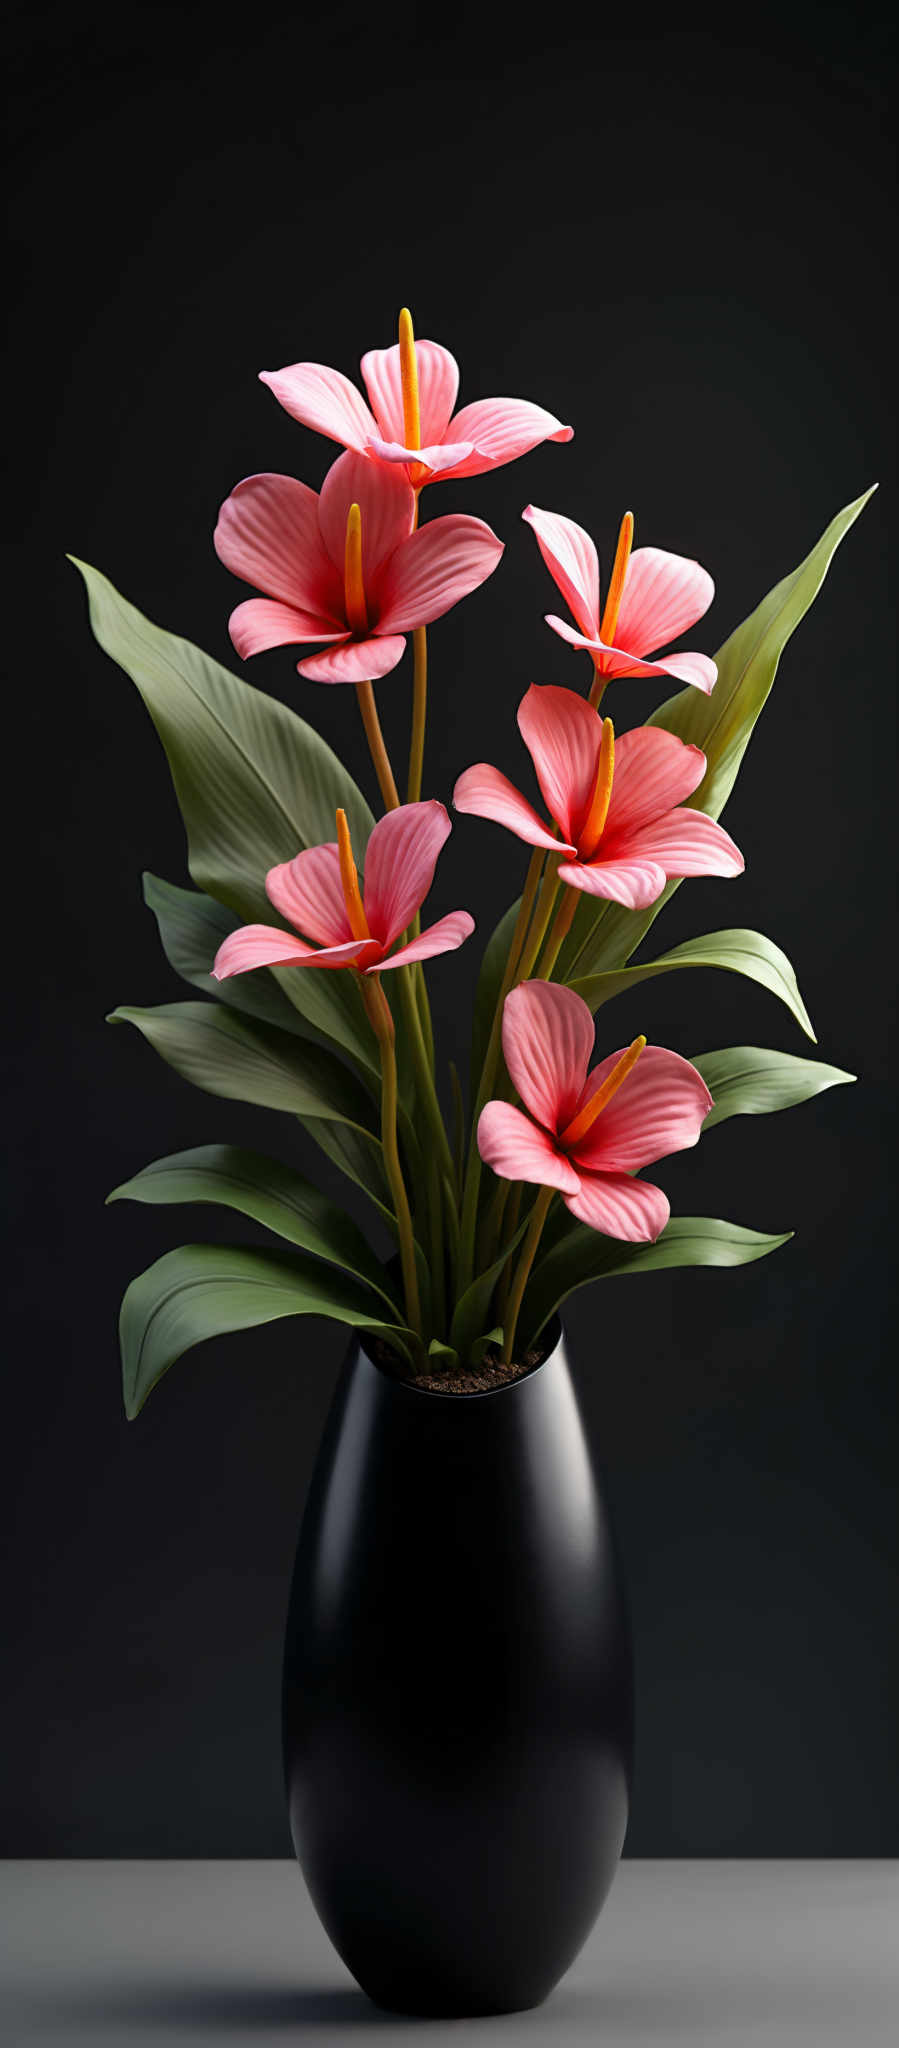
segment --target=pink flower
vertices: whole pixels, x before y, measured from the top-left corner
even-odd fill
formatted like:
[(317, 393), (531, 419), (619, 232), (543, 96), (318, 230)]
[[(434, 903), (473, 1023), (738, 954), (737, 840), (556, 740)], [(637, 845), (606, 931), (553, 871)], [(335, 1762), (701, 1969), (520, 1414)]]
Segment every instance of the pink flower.
[(456, 478), (476, 475), (514, 460), (545, 440), (570, 441), (573, 431), (540, 406), (523, 400), (499, 398), (476, 401), (454, 414), (459, 378), (458, 366), (449, 351), (433, 341), (414, 341), (410, 316), (405, 310), (400, 317), (400, 344), (365, 354), (361, 366), (370, 404), (366, 404), (355, 385), (340, 372), (317, 363), (304, 362), (260, 376), (292, 418), (360, 453), (399, 466), (417, 487), (449, 474)]
[(594, 1045), (594, 1023), (587, 1004), (571, 989), (539, 981), (523, 983), (506, 998), (503, 1017), (503, 1048), (508, 1071), (524, 1105), (524, 1111), (504, 1101), (490, 1101), (481, 1112), (477, 1136), (481, 1158), (501, 1177), (559, 1189), (569, 1211), (584, 1223), (612, 1237), (634, 1242), (655, 1240), (669, 1219), (669, 1203), (660, 1189), (631, 1176), (665, 1155), (694, 1146), (713, 1101), (697, 1069), (679, 1055), (638, 1038), (627, 1049), (611, 1054), (588, 1074), (588, 1064)]
[(528, 505), (522, 516), (533, 528), (542, 555), (575, 620), (576, 629), (556, 615), (547, 615), (547, 622), (565, 641), (592, 654), (597, 677), (668, 675), (710, 693), (718, 676), (715, 663), (703, 653), (690, 652), (649, 659), (652, 650), (679, 636), (706, 612), (714, 594), (713, 580), (697, 562), (650, 547), (631, 552), (633, 516), (624, 515), (606, 603), (601, 613), (598, 557), (592, 539), (577, 523), (562, 516)]
[(233, 643), (243, 658), (278, 645), (330, 642), (329, 650), (297, 663), (299, 674), (325, 683), (370, 681), (391, 671), (402, 657), (406, 633), (439, 617), (493, 573), (504, 547), (485, 522), (465, 515), (442, 516), (415, 532), (415, 494), (404, 472), (349, 452), (339, 457), (327, 474), (320, 494), (290, 477), (262, 473), (240, 482), (222, 506), (214, 536), (216, 551), (226, 567), (267, 594), (238, 605), (228, 624)]
[(299, 966), (335, 969), (352, 966), (369, 975), (456, 949), (474, 931), (474, 919), (464, 910), (448, 914), (398, 951), (391, 950), (420, 907), (431, 886), (437, 858), (452, 828), (444, 805), (434, 800), (397, 807), (376, 822), (368, 841), (364, 886), (360, 888), (344, 811), (337, 811), (338, 841), (301, 851), (293, 860), (274, 867), (266, 876), (266, 891), (275, 908), (303, 935), (302, 940), (279, 928), (258, 924), (246, 926), (230, 935), (217, 952), (212, 972), (218, 980), (262, 966)]
[(558, 867), (559, 878), (574, 887), (639, 910), (656, 901), (669, 877), (711, 874), (730, 877), (743, 871), (743, 856), (723, 828), (701, 811), (684, 804), (703, 779), (706, 763), (702, 750), (657, 727), (638, 728), (615, 740), (612, 724), (575, 692), (556, 686), (531, 686), (518, 709), (518, 724), (533, 761), (541, 791), (556, 828), (555, 834), (544, 825), (534, 808), (502, 773), (485, 762), (463, 772), (452, 795), (455, 809), (497, 821), (526, 842), (567, 856)]

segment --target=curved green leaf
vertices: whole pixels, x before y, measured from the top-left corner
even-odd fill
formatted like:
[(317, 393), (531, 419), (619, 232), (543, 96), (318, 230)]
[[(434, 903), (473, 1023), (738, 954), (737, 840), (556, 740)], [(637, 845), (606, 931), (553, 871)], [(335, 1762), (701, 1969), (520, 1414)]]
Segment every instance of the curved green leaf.
[(232, 1146), (212, 1145), (190, 1149), (155, 1161), (110, 1193), (108, 1202), (125, 1199), (152, 1204), (206, 1203), (225, 1206), (252, 1218), (277, 1235), (368, 1283), (396, 1313), (398, 1305), (388, 1286), (385, 1271), (352, 1219), (296, 1170), (259, 1153)]
[(373, 1105), (358, 1079), (327, 1049), (209, 1003), (185, 1002), (144, 1009), (122, 1005), (108, 1021), (131, 1021), (166, 1062), (185, 1078), (211, 1094), (285, 1111), (301, 1117), (331, 1118), (372, 1130)]
[(524, 1295), (521, 1327), (526, 1334), (525, 1347), (534, 1340), (550, 1316), (575, 1289), (595, 1279), (639, 1272), (689, 1266), (731, 1267), (754, 1262), (781, 1247), (792, 1236), (791, 1232), (769, 1235), (718, 1219), (673, 1217), (654, 1243), (626, 1243), (604, 1236), (577, 1222), (536, 1266)]
[[(131, 677), (142, 697), (165, 750), (187, 834), (189, 869), (195, 884), (247, 921), (277, 922), (263, 886), (268, 868), (294, 857), (303, 848), (334, 840), (336, 807), (344, 807), (357, 848), (364, 848), (374, 821), (367, 804), (341, 762), (313, 728), (291, 710), (234, 675), (188, 641), (156, 627), (127, 602), (101, 573), (71, 556), (87, 587), (92, 628), (100, 646)], [(341, 974), (274, 969), (290, 1003), (317, 1029), (371, 1066), (371, 1036), (351, 976)]]
[[(771, 591), (717, 653), (718, 678), (710, 696), (689, 685), (657, 709), (648, 721), (702, 748), (707, 758), (706, 774), (689, 804), (718, 819), (728, 798), (757, 719), (770, 693), (783, 649), (817, 595), (836, 549), (873, 493), (870, 489), (837, 514), (806, 559)], [(679, 883), (674, 879), (651, 908), (640, 913), (585, 897), (578, 910), (561, 958), (558, 978), (582, 977), (621, 965), (628, 960)]]
[(685, 967), (715, 967), (739, 973), (765, 987), (785, 1004), (808, 1037), (815, 1041), (815, 1034), (799, 991), (794, 970), (783, 951), (762, 934), (751, 930), (736, 928), (685, 941), (654, 961), (573, 980), (569, 985), (585, 1000), (594, 1012), (605, 1002), (643, 981)]
[(509, 1255), (516, 1247), (526, 1231), (530, 1218), (527, 1212), (512, 1237), (506, 1243), (500, 1256), (471, 1283), (458, 1302), (453, 1314), (450, 1331), (450, 1342), (465, 1364), (470, 1361), (474, 1344), (485, 1335), (485, 1323), (495, 1288)]
[(368, 1289), (300, 1252), (276, 1254), (241, 1247), (188, 1245), (169, 1252), (132, 1282), (123, 1298), (119, 1323), (125, 1407), (128, 1418), (133, 1420), (158, 1380), (186, 1350), (212, 1337), (260, 1325), (282, 1317), (311, 1314), (331, 1318), (385, 1338), (408, 1360), (414, 1337), (403, 1325), (381, 1319), (378, 1302)]
[(834, 1086), (854, 1082), (856, 1077), (850, 1073), (824, 1063), (753, 1046), (739, 1046), (694, 1056), (692, 1062), (703, 1076), (715, 1105), (703, 1122), (703, 1132), (735, 1115), (769, 1114), (805, 1101)]
[(143, 898), (156, 919), (162, 946), (169, 964), (182, 979), (205, 995), (239, 1011), (301, 1036), (306, 1035), (302, 1018), (268, 969), (260, 969), (216, 982), (209, 971), (220, 944), (241, 924), (239, 917), (208, 895), (171, 884), (148, 872), (143, 873)]

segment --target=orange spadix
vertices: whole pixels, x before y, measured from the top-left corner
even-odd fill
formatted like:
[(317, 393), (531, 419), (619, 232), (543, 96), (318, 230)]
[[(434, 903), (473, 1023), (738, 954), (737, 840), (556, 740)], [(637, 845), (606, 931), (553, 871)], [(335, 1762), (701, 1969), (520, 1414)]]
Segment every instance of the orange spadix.
[(559, 1143), (566, 1148), (572, 1147), (581, 1142), (599, 1115), (607, 1106), (636, 1064), (646, 1046), (647, 1041), (644, 1035), (639, 1035), (621, 1056), (609, 1075), (564, 1131), (560, 1134)]
[(362, 534), (361, 511), (358, 503), (352, 503), (348, 509), (345, 536), (344, 580), (347, 623), (354, 633), (367, 633), (369, 625), (365, 597), (362, 562)]
[(398, 327), (405, 444), (407, 448), (421, 448), (420, 411), (417, 366), (413, 325), (411, 315), (407, 307), (400, 311)]
[(583, 859), (590, 859), (598, 847), (606, 822), (612, 790), (614, 767), (614, 728), (610, 718), (603, 720), (593, 793), (578, 843), (579, 856)]
[(371, 936), (362, 900), (346, 814), (342, 807), (336, 810), (336, 822), (341, 881), (349, 926), (353, 938), (368, 940)]
[(606, 646), (613, 644), (624, 587), (625, 579), (633, 541), (634, 527), (633, 514), (628, 510), (622, 520), (609, 588), (601, 623), (600, 638)]

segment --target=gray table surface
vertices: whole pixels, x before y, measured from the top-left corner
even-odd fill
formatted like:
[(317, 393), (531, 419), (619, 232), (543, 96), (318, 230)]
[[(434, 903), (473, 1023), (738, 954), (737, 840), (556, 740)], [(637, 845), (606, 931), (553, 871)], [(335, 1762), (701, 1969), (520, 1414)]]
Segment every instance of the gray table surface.
[(543, 2008), (507, 2018), (449, 2022), (405, 2021), (377, 2012), (354, 1986), (320, 1928), (295, 1866), (285, 1861), (96, 1861), (15, 1861), (0, 1865), (0, 2040), (9, 2048), (116, 2048), (119, 2043), (186, 2048), (213, 2042), (269, 2048), (288, 2043), (358, 2048), (359, 2040), (479, 2048), (488, 2043), (546, 2043), (551, 2048), (643, 2048), (671, 2042), (690, 2048), (876, 2048), (899, 2041), (899, 1865), (883, 1862), (624, 1862), (593, 1934), (566, 1979)]

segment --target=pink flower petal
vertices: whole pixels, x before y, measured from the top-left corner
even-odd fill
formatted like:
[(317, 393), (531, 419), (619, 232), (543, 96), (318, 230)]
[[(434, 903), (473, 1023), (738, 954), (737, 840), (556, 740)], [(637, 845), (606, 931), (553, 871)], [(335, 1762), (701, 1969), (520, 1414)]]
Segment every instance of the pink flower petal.
[(354, 940), (339, 946), (321, 949), (309, 948), (290, 934), (262, 924), (255, 924), (241, 928), (227, 938), (217, 952), (212, 970), (213, 977), (219, 980), (263, 966), (308, 966), (334, 969), (351, 965), (364, 948), (364, 942)]
[(222, 505), (214, 535), (215, 550), (227, 569), (269, 596), (323, 619), (326, 630), (344, 626), (343, 576), (338, 577), (327, 555), (319, 532), (319, 502), (317, 494), (295, 478), (274, 474), (257, 474), (241, 481)]
[(518, 709), (518, 726), (530, 753), (547, 808), (569, 842), (575, 843), (593, 792), (603, 719), (578, 693), (560, 687), (531, 685)]
[(594, 543), (584, 529), (568, 518), (529, 505), (521, 516), (533, 528), (542, 557), (581, 630), (588, 636), (598, 631), (600, 594), (598, 557)]
[(699, 688), (705, 694), (711, 694), (717, 679), (717, 665), (711, 658), (700, 652), (679, 653), (665, 656), (657, 666), (658, 673), (665, 673), (684, 683)]
[(633, 551), (628, 564), (616, 630), (616, 643), (640, 656), (647, 656), (677, 638), (706, 613), (714, 595), (714, 583), (708, 573), (695, 561), (651, 547)]
[(349, 640), (325, 653), (304, 659), (297, 664), (298, 673), (312, 680), (324, 683), (357, 683), (367, 680), (375, 680), (393, 670), (402, 658), (406, 642), (402, 636), (379, 637), (358, 641)]
[(588, 1005), (571, 990), (545, 980), (520, 983), (504, 1001), (502, 1041), (507, 1070), (526, 1108), (547, 1129), (555, 1133), (570, 1123), (585, 1085), (588, 1062), (594, 1046), (594, 1023)]
[(415, 514), (415, 494), (403, 469), (373, 461), (350, 450), (336, 459), (325, 477), (319, 501), (319, 520), (323, 542), (343, 585), (347, 517), (351, 503), (358, 503), (361, 513), (363, 579), (367, 598), (370, 604), (381, 568), (397, 546), (412, 532)]
[(656, 862), (668, 876), (713, 875), (729, 877), (742, 873), (745, 865), (743, 856), (723, 827), (699, 810), (681, 806), (662, 817), (633, 830), (629, 829), (603, 839), (599, 853), (615, 864), (631, 860)]
[(363, 898), (369, 929), (386, 951), (410, 923), (430, 889), (438, 856), (453, 827), (444, 805), (435, 799), (401, 806), (385, 814), (373, 828), (366, 851)]
[(646, 725), (624, 733), (616, 740), (612, 791), (603, 839), (609, 842), (617, 832), (631, 833), (681, 804), (695, 792), (704, 776), (706, 760), (702, 750), (659, 728)]
[(527, 401), (509, 398), (492, 398), (475, 402), (463, 408), (451, 422), (444, 439), (471, 442), (474, 451), (455, 474), (459, 476), (473, 476), (514, 460), (545, 440), (570, 441), (574, 432), (543, 408)]
[(400, 948), (387, 959), (365, 971), (376, 972), (434, 957), (444, 952), (457, 949), (471, 934), (475, 927), (475, 920), (466, 911), (458, 911), (447, 915), (425, 930), (405, 947)]
[(273, 372), (259, 372), (260, 380), (267, 385), (287, 412), (302, 424), (352, 449), (363, 450), (376, 428), (376, 422), (355, 385), (342, 373), (327, 366), (312, 362), (304, 362)]
[[(415, 345), (421, 437), (423, 444), (443, 442), (456, 400), (459, 380), (458, 365), (449, 350), (429, 340), (417, 341)], [(387, 349), (371, 351), (363, 357), (361, 367), (369, 398), (381, 433), (385, 440), (404, 442), (405, 434), (399, 345), (395, 344)]]
[(305, 938), (326, 946), (343, 944), (352, 938), (341, 881), (338, 848), (336, 842), (306, 849), (289, 861), (273, 867), (266, 876), (266, 892), (275, 909)]
[(440, 618), (456, 603), (482, 584), (496, 567), (503, 552), (503, 544), (483, 521), (466, 515), (448, 515), (428, 522), (400, 546), (386, 563), (372, 591), (379, 632), (409, 631)]
[(313, 642), (345, 640), (349, 637), (346, 628), (329, 631), (325, 620), (269, 599), (252, 599), (240, 604), (230, 616), (228, 630), (234, 646), (244, 660), (256, 653), (287, 644), (300, 645)]
[(470, 443), (455, 444), (439, 443), (416, 449), (411, 448), (400, 441), (389, 441), (376, 438), (369, 445), (369, 452), (382, 461), (422, 466), (428, 470), (430, 476), (440, 475), (457, 470), (472, 452)]
[(559, 874), (562, 881), (588, 894), (617, 902), (629, 909), (643, 909), (655, 902), (664, 889), (667, 877), (664, 868), (648, 859), (640, 859), (636, 855), (630, 860), (597, 858), (588, 863), (566, 864), (560, 866)]
[(581, 634), (557, 615), (545, 615), (547, 624), (561, 637), (576, 648), (590, 653), (603, 674), (611, 680), (626, 677), (638, 678), (671, 675), (710, 694), (717, 677), (716, 664), (707, 656), (697, 653), (685, 653), (666, 657), (661, 661), (647, 661), (629, 652), (622, 646), (608, 647), (600, 638)]
[(576, 629), (567, 621), (555, 615), (545, 615), (545, 622), (561, 637), (574, 647), (598, 656), (604, 651), (604, 644), (596, 634), (585, 633)]
[[(647, 1046), (626, 1078), (579, 1145), (573, 1148), (574, 1163), (591, 1171), (633, 1172), (666, 1156), (696, 1145), (704, 1119), (713, 1105), (711, 1096), (699, 1073), (688, 1061), (666, 1048)], [(611, 1072), (623, 1049), (611, 1054), (590, 1073), (578, 1110), (586, 1105)]]
[(480, 763), (465, 771), (457, 781), (453, 794), (453, 806), (461, 812), (482, 817), (503, 825), (527, 843), (557, 851), (575, 852), (573, 844), (566, 846), (543, 825), (535, 810), (500, 771), (486, 763)]
[(556, 1188), (567, 1194), (575, 1194), (580, 1188), (580, 1177), (557, 1149), (551, 1137), (513, 1105), (493, 1100), (481, 1111), (477, 1131), (478, 1148), (482, 1160), (500, 1176), (513, 1181), (520, 1180)]
[(628, 1242), (655, 1242), (669, 1220), (670, 1206), (665, 1194), (654, 1185), (623, 1175), (581, 1173), (578, 1195), (563, 1196), (567, 1207), (578, 1220), (608, 1236)]

